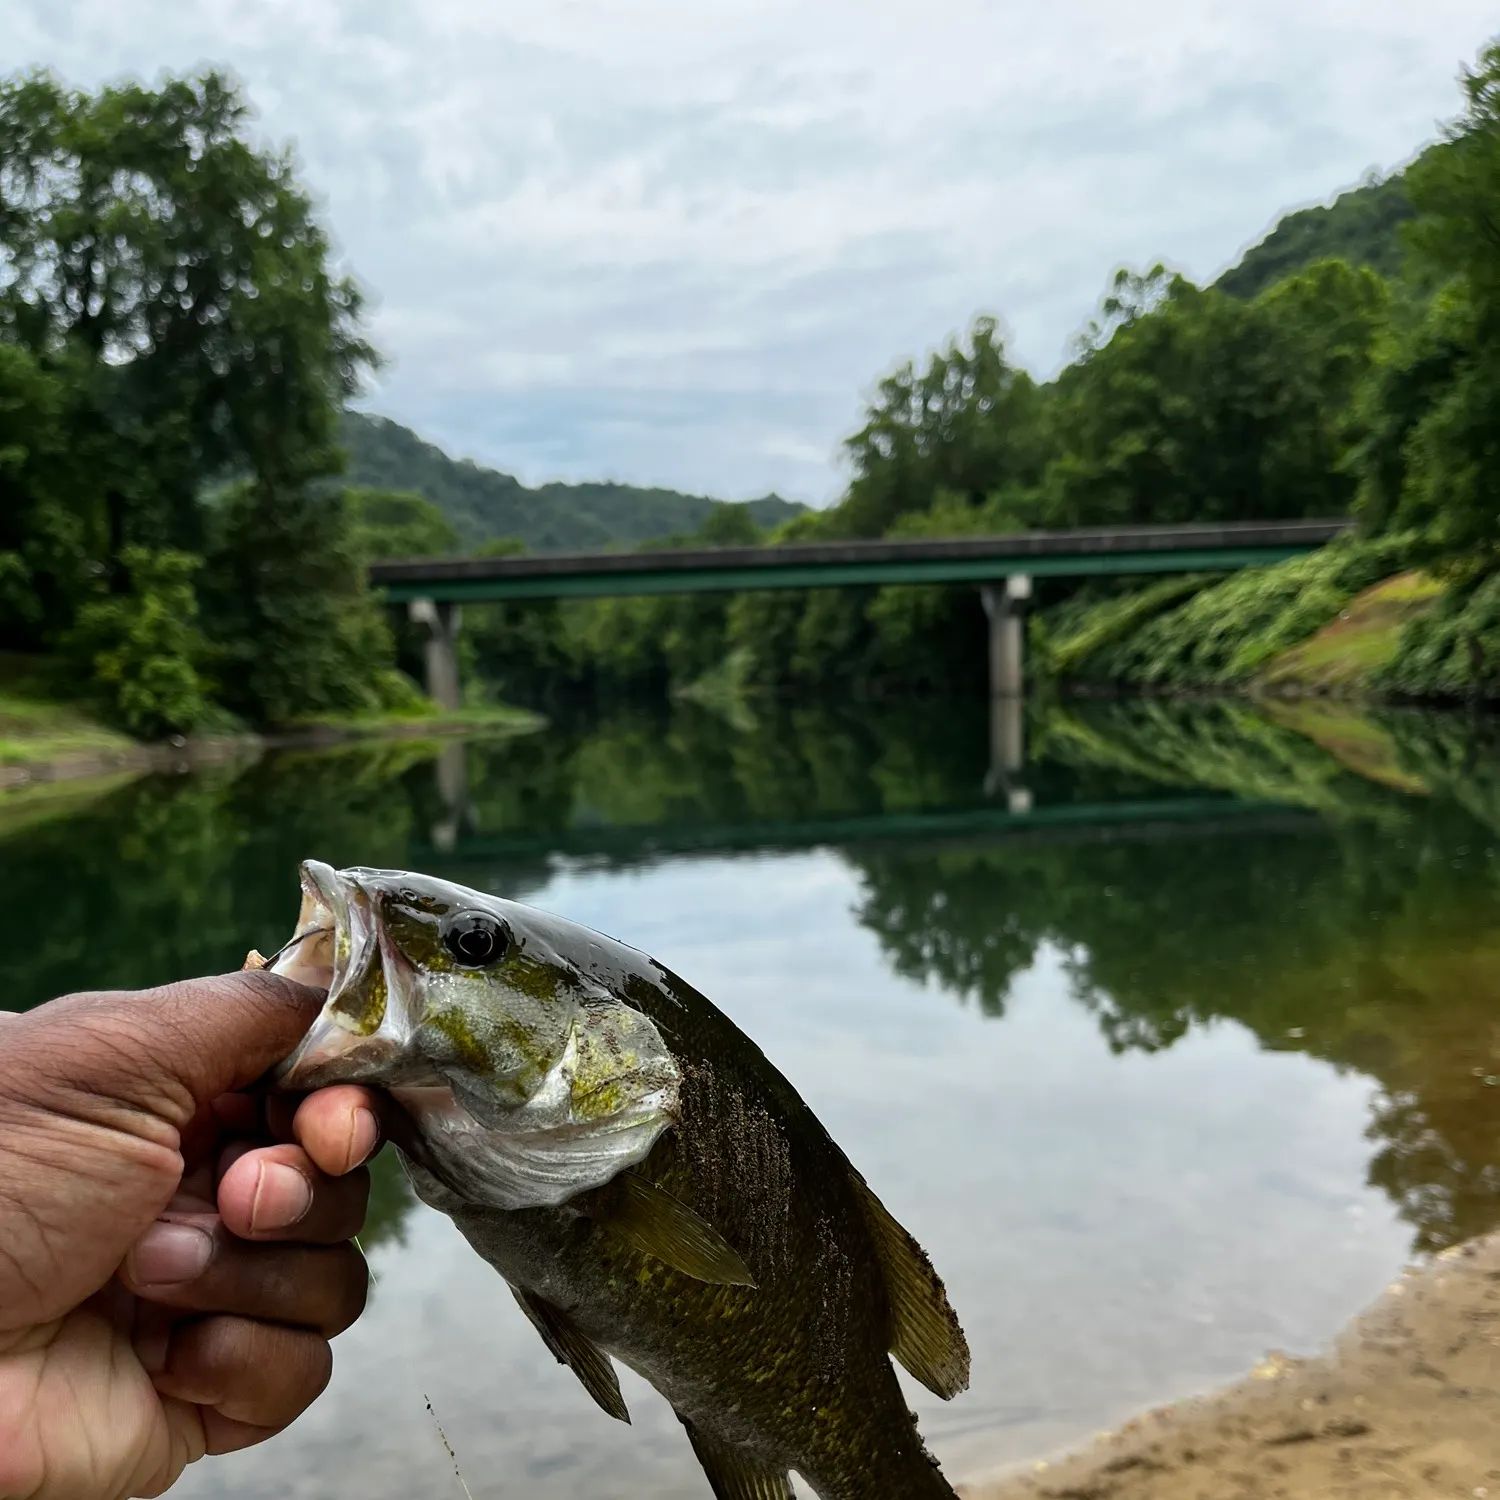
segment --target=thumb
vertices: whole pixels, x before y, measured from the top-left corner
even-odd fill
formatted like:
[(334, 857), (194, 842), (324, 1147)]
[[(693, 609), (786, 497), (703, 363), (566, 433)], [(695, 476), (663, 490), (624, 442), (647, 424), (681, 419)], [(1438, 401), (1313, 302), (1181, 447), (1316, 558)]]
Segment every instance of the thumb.
[(201, 1104), (253, 1081), (292, 1051), (321, 1008), (324, 993), (262, 970), (186, 980), (151, 990), (76, 994), (27, 1012), (5, 1030), (4, 1062), (10, 1088), (36, 1099), (43, 1095), (51, 1108), (85, 1118), (121, 1110), (143, 1113), (182, 1131)]

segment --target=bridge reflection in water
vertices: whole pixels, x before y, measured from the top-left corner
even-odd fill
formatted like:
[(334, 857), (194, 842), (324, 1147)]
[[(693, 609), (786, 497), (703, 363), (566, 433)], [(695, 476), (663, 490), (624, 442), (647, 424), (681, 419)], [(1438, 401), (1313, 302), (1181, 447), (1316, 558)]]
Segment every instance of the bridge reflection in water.
[(412, 849), (415, 862), (430, 854), (449, 862), (594, 857), (630, 861), (677, 854), (790, 850), (883, 843), (961, 844), (997, 842), (1074, 842), (1161, 839), (1188, 833), (1312, 829), (1316, 815), (1285, 803), (1209, 791), (1175, 795), (1170, 792), (1098, 801), (1038, 801), (1026, 779), (1023, 701), (999, 697), (990, 702), (990, 765), (972, 800), (927, 808), (726, 821), (702, 818), (636, 824), (595, 818), (539, 828), (485, 827), (471, 792), (467, 748), (458, 741), (443, 748), (435, 763), (435, 778), (443, 813), (430, 827), (430, 845)]

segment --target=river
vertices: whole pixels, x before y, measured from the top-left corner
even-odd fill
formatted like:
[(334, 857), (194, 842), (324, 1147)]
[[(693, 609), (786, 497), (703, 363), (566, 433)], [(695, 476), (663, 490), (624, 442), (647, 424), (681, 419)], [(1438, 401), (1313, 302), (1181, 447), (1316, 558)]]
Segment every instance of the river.
[[(420, 868), (551, 909), (649, 950), (714, 998), (786, 1073), (943, 1273), (975, 1352), (972, 1390), (947, 1406), (907, 1383), (926, 1438), (954, 1478), (1057, 1449), (1146, 1406), (1236, 1377), (1271, 1350), (1312, 1352), (1408, 1262), (1500, 1224), (1500, 753), (1494, 726), (1459, 715), (1148, 703), (1053, 707), (996, 733), (982, 704), (780, 711), (728, 721), (691, 706), (469, 744), (388, 743), (0, 801), (0, 995), (18, 1009), (72, 988), (135, 985), (237, 966), (250, 946), (273, 949), (291, 930), (298, 859)], [(462, 1496), (428, 1401), (476, 1499), (689, 1500), (709, 1493), (670, 1410), (623, 1370), (634, 1426), (611, 1423), (546, 1352), (498, 1279), (439, 1217), (413, 1205), (395, 1165), (382, 1158), (368, 1249), (378, 1281), (367, 1318), (338, 1342), (333, 1386), (297, 1429), (264, 1447), (199, 1467), (178, 1492), (207, 1498)]]

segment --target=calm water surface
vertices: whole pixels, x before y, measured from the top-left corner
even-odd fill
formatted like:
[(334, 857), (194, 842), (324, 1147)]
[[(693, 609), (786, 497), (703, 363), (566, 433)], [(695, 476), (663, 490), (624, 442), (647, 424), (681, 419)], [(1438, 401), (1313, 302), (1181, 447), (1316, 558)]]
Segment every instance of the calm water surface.
[[(1026, 763), (981, 707), (921, 705), (873, 713), (788, 713), (733, 727), (699, 711), (613, 720), (509, 742), (288, 756), (231, 771), (137, 782), (99, 795), (0, 801), (0, 948), (6, 1003), (21, 1008), (73, 987), (140, 984), (237, 965), (248, 947), (274, 948), (291, 928), (299, 858), (421, 868), (552, 909), (650, 950), (716, 999), (788, 1075), (942, 1271), (975, 1351), (972, 1391), (947, 1406), (907, 1383), (930, 1444), (955, 1477), (1050, 1450), (1157, 1402), (1236, 1376), (1268, 1350), (1313, 1351), (1409, 1260), (1500, 1224), (1500, 755), (1490, 726), (1463, 718), (1283, 711), (1276, 721), (1239, 707), (1116, 706), (1032, 714)], [(413, 1207), (397, 1171), (380, 1171), (372, 1253), (378, 1284), (368, 1317), (339, 1342), (334, 1386), (297, 1430), (260, 1449), (201, 1468), (182, 1493), (232, 1497), (461, 1495), (424, 1402), (431, 1398), (475, 1497), (702, 1500), (708, 1492), (672, 1414), (646, 1385), (621, 1371), (635, 1426), (611, 1423), (545, 1351), (498, 1279), (439, 1216)]]

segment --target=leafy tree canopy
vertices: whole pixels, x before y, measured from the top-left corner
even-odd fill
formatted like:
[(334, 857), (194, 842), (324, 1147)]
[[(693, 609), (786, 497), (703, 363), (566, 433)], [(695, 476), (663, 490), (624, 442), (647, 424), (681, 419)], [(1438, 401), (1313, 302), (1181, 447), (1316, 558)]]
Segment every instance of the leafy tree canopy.
[[(360, 292), (333, 264), (329, 243), (286, 150), (260, 149), (248, 139), (249, 112), (235, 85), (219, 72), (147, 86), (131, 83), (85, 94), (41, 72), (0, 82), (0, 649), (54, 649), (80, 621), (89, 621), (94, 659), (114, 672), (136, 652), (158, 660), (160, 601), (187, 593), (200, 602), (212, 660), (258, 663), (274, 644), (284, 650), (271, 694), (259, 669), (235, 677), (237, 707), (254, 718), (329, 708), (366, 692), (381, 667), (380, 626), (357, 581), (342, 590), (341, 617), (364, 610), (359, 652), (297, 633), (324, 631), (326, 610), (269, 609), (270, 575), (342, 578), (343, 514), (314, 483), (340, 469), (336, 417), (375, 358), (360, 331)], [(187, 727), (195, 695), (179, 671), (176, 688), (159, 695), (176, 710), (127, 710), (128, 719)], [(274, 614), (279, 634), (234, 636), (236, 626), (256, 629)], [(325, 670), (299, 679), (296, 667), (332, 652)], [(114, 645), (96, 637), (111, 627), (123, 633)], [(100, 608), (101, 599), (129, 599), (136, 605)], [(253, 560), (232, 551), (254, 543)]]

